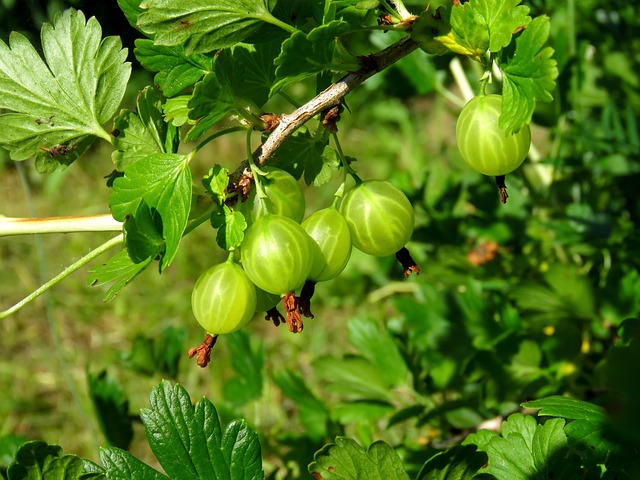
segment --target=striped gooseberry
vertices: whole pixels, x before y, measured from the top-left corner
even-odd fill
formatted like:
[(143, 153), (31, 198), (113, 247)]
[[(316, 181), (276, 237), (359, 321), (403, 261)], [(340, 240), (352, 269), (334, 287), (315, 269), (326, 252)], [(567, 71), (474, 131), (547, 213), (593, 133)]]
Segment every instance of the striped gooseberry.
[(315, 282), (327, 281), (334, 278), (342, 272), (346, 266), (350, 257), (352, 248), (351, 236), (347, 222), (343, 215), (335, 207), (329, 207), (315, 212), (303, 221), (302, 226), (319, 247), (319, 252), (314, 256), (315, 260), (308, 278)]
[(403, 192), (389, 182), (380, 180), (368, 180), (357, 184), (345, 194), (340, 206), (340, 211), (348, 223), (351, 234), (351, 238), (354, 246), (365, 253), (376, 256), (386, 256), (394, 254), (406, 245), (413, 231), (414, 219), (414, 211), (410, 202)]
[(459, 150), (466, 163), (479, 173), (491, 176), (501, 176), (510, 173), (521, 165), (528, 153), (531, 141), (530, 128), (528, 124), (523, 126), (517, 133), (509, 134), (499, 126), (499, 118), (502, 112), (502, 97), (494, 94), (476, 96), (465, 105), (461, 112), (456, 125), (456, 137)]
[(267, 213), (258, 219), (246, 230), (245, 235), (241, 248), (241, 261), (245, 271), (252, 282), (259, 288), (268, 293), (282, 295), (296, 290), (301, 287), (309, 275), (314, 259), (313, 241), (301, 226), (289, 217)]
[(230, 260), (223, 263), (213, 266), (202, 274), (195, 283), (192, 293), (191, 302), (193, 313), (200, 325), (209, 333), (213, 335), (230, 333), (244, 326), (252, 317), (256, 308), (256, 289), (242, 268), (237, 264)]

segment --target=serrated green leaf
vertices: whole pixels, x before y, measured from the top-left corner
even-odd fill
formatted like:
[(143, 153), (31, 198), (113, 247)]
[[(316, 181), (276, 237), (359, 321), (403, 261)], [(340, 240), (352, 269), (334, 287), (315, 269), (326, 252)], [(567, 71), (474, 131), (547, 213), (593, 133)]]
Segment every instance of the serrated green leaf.
[[(488, 466), (481, 472), (495, 476), (499, 480), (529, 480), (539, 478), (574, 478), (575, 472), (565, 465), (568, 451), (563, 419), (555, 419), (548, 421), (543, 425), (538, 425), (533, 417), (517, 413), (509, 416), (507, 420), (502, 424), (500, 435), (490, 432), (481, 436), (482, 430), (468, 437), (464, 444), (476, 444), (479, 450), (486, 452), (488, 456)], [(559, 471), (563, 474), (558, 476)]]
[(388, 385), (393, 386), (398, 386), (407, 382), (409, 372), (405, 362), (388, 330), (382, 329), (372, 320), (364, 317), (357, 317), (350, 320), (348, 324), (348, 338), (350, 342), (358, 351), (361, 354), (375, 366), (384, 378)]
[(551, 47), (543, 47), (549, 36), (550, 23), (548, 17), (540, 16), (535, 18), (520, 36), (516, 40), (516, 45), (513, 54), (506, 57), (500, 65), (504, 77), (502, 95), (503, 99), (501, 116), (499, 122), (500, 127), (510, 133), (518, 131), (522, 126), (530, 122), (537, 101), (548, 102), (553, 100), (552, 93), (555, 89), (558, 72), (556, 60), (552, 58), (554, 51)]
[(18, 451), (16, 455), (16, 461), (10, 465), (7, 471), (7, 480), (76, 480), (105, 479), (103, 471), (96, 465), (73, 455), (62, 455), (62, 449), (56, 445), (49, 445), (42, 441), (32, 441), (24, 444)]
[(148, 71), (157, 72), (154, 78), (154, 83), (157, 84), (166, 97), (173, 97), (188, 87), (192, 86), (196, 83), (206, 74), (213, 70), (213, 59), (205, 55), (186, 55), (182, 46), (173, 46), (169, 47), (155, 44), (151, 39), (136, 39), (135, 44), (134, 54), (142, 66)]
[(234, 210), (223, 204), (222, 210), (216, 211), (212, 214), (211, 219), (212, 227), (217, 229), (216, 240), (217, 244), (222, 248), (230, 251), (235, 249), (241, 245), (247, 225), (244, 215), (240, 211)]
[(0, 108), (11, 112), (0, 115), (0, 145), (9, 150), (13, 160), (23, 160), (34, 155), (43, 158), (49, 156), (42, 148), (56, 149), (63, 145), (69, 153), (51, 156), (60, 158), (60, 164), (69, 164), (63, 157), (76, 150), (85, 150), (97, 136), (111, 142), (109, 134), (102, 127), (115, 113), (124, 94), (131, 69), (130, 63), (125, 63), (127, 53), (118, 37), (107, 37), (101, 40), (101, 28), (95, 17), (86, 21), (82, 12), (70, 8), (55, 18), (53, 26), (44, 24), (41, 35), (45, 62), (25, 37), (15, 32), (10, 35), (10, 47), (0, 40)]
[(347, 71), (353, 68), (353, 64), (340, 65), (333, 59), (336, 48), (336, 38), (348, 32), (350, 28), (349, 24), (342, 21), (335, 20), (327, 24), (316, 27), (307, 34), (303, 32), (296, 32), (283, 42), (281, 54), (275, 59), (276, 69), (276, 80), (271, 90), (271, 95), (288, 86), (325, 70)]
[(183, 346), (186, 336), (186, 330), (182, 327), (178, 328), (170, 326), (163, 330), (161, 335), (152, 337), (147, 335), (139, 334), (134, 337), (130, 351), (125, 355), (124, 360), (125, 365), (145, 375), (152, 375), (158, 372), (170, 378), (176, 378), (180, 360), (183, 356), (184, 351)]
[(198, 138), (219, 121), (230, 115), (242, 106), (238, 104), (238, 100), (227, 86), (220, 83), (215, 73), (210, 73), (204, 77), (204, 79), (195, 85), (194, 92), (187, 105), (189, 109), (189, 119), (197, 122), (195, 126), (187, 133), (185, 140), (192, 141)]
[(280, 54), (281, 41), (276, 41), (250, 45), (241, 44), (229, 49), (225, 49), (218, 55), (215, 65), (215, 70), (218, 80), (232, 92), (234, 96), (247, 99), (254, 103), (257, 107), (261, 107), (269, 98), (270, 90), (275, 80), (275, 67), (274, 60)]
[(104, 301), (110, 301), (114, 299), (116, 295), (152, 262), (153, 258), (149, 257), (146, 261), (137, 264), (132, 261), (125, 248), (105, 263), (89, 269), (89, 276), (87, 283), (92, 286), (99, 286), (111, 282), (115, 282), (109, 289), (104, 297)]
[(539, 409), (538, 415), (562, 417), (569, 419), (578, 419), (587, 420), (595, 422), (604, 422), (606, 419), (606, 413), (603, 407), (579, 400), (561, 396), (551, 396), (545, 398), (520, 404), (526, 408), (535, 409)]
[(179, 127), (189, 122), (189, 110), (188, 104), (191, 99), (191, 95), (183, 95), (167, 99), (163, 107), (163, 111), (165, 116), (165, 120), (175, 127)]
[(106, 369), (95, 375), (88, 373), (87, 378), (89, 394), (95, 409), (101, 429), (109, 444), (126, 450), (130, 445), (133, 435), (133, 429), (131, 417), (129, 413), (129, 403), (122, 390), (115, 379), (107, 375)]
[(476, 60), (480, 61), (489, 47), (489, 33), (485, 19), (478, 15), (470, 4), (472, 2), (468, 2), (464, 4), (459, 4), (451, 8), (450, 17), (450, 30), (445, 34), (435, 37), (435, 41), (439, 42), (455, 53), (470, 56)]
[(259, 398), (262, 392), (263, 382), (264, 354), (263, 345), (260, 343), (253, 345), (248, 334), (241, 330), (225, 336), (226, 344), (228, 346), (231, 357), (232, 366), (237, 375), (226, 381), (223, 388), (224, 397), (233, 405), (239, 407), (247, 403), (252, 400)]
[(137, 210), (139, 203), (143, 200), (160, 214), (162, 220), (163, 234), (166, 244), (166, 250), (161, 262), (161, 269), (166, 268), (174, 258), (181, 238), (187, 223), (191, 202), (191, 174), (188, 163), (189, 157), (184, 155), (164, 153), (158, 153), (141, 159), (127, 165), (124, 176), (114, 180), (112, 193), (109, 201), (115, 219), (124, 220), (125, 216), (133, 214)]
[(137, 102), (137, 108), (135, 113), (124, 109), (114, 121), (114, 132), (117, 132), (112, 143), (115, 149), (112, 155), (112, 159), (117, 169), (122, 171), (129, 164), (142, 159), (153, 153), (166, 153), (166, 144), (168, 129), (163, 117), (162, 108), (162, 99), (153, 87), (147, 87), (139, 94)]
[(409, 480), (409, 477), (403, 467), (401, 459), (389, 445), (380, 441), (374, 443), (366, 450), (352, 439), (344, 437), (337, 437), (334, 444), (328, 444), (314, 455), (314, 460), (309, 466), (309, 473), (317, 474), (324, 480), (358, 480), (362, 479), (373, 480)]
[(533, 439), (532, 449), (534, 464), (537, 471), (544, 478), (554, 478), (554, 476), (548, 474), (548, 470), (552, 465), (553, 461), (557, 456), (564, 457), (567, 449), (567, 438), (563, 430), (566, 422), (562, 419), (551, 419), (538, 427)]
[(481, 18), (488, 31), (489, 41), (489, 50), (492, 52), (497, 52), (508, 45), (511, 41), (512, 36), (516, 29), (528, 26), (531, 20), (528, 7), (520, 4), (522, 0), (473, 0), (464, 4), (473, 10), (474, 14)]
[(212, 194), (218, 205), (222, 206), (227, 198), (227, 189), (229, 182), (229, 170), (217, 164), (209, 170), (208, 174), (203, 177), (202, 182), (206, 190)]
[(243, 422), (235, 422), (229, 425), (223, 435), (216, 410), (212, 403), (204, 397), (194, 407), (186, 390), (180, 385), (173, 386), (164, 380), (159, 386), (155, 387), (150, 396), (151, 408), (141, 411), (141, 417), (146, 427), (149, 443), (160, 464), (170, 477), (183, 480), (206, 478), (242, 480), (254, 480), (262, 479), (264, 475), (261, 465), (261, 448), (256, 434)]
[(100, 449), (100, 459), (102, 464), (106, 470), (109, 480), (168, 480), (169, 478), (141, 461), (126, 451), (113, 447), (109, 447)]
[(121, 10), (124, 14), (127, 20), (132, 27), (137, 28), (137, 18), (139, 14), (143, 12), (143, 10), (140, 6), (142, 0), (117, 0), (118, 5)]
[(455, 446), (430, 458), (423, 466), (416, 479), (417, 480), (468, 480), (474, 478), (476, 474), (487, 463), (487, 455), (483, 452), (479, 452), (474, 445), (466, 445), (462, 446)]
[(186, 54), (205, 53), (232, 46), (244, 40), (257, 30), (265, 22), (280, 24), (271, 14), (265, 0), (219, 0), (212, 2), (205, 0), (185, 0), (178, 2), (171, 0), (147, 0), (141, 5), (145, 10), (138, 18), (138, 27), (146, 33), (154, 37), (154, 42), (158, 45), (174, 46), (183, 44)]
[(604, 408), (584, 401), (560, 396), (554, 396), (521, 404), (526, 408), (539, 409), (538, 415), (545, 416), (561, 417), (573, 420), (564, 428), (564, 432), (568, 438), (569, 444), (578, 451), (582, 451), (591, 458), (598, 461), (604, 462), (610, 452), (615, 449), (615, 445), (609, 440), (605, 438), (604, 426), (607, 418)]

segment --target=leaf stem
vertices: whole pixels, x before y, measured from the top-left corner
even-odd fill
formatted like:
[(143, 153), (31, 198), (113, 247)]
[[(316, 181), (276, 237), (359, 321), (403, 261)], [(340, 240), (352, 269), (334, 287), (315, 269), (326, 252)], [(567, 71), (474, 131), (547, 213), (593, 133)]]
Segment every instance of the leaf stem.
[(291, 34), (296, 33), (300, 31), (295, 27), (280, 20), (271, 14), (269, 17), (262, 17), (261, 20), (283, 29)]
[(52, 217), (40, 218), (28, 218), (0, 217), (0, 236), (35, 234), (54, 233), (93, 232), (96, 231), (122, 231), (122, 223), (114, 219), (111, 214), (99, 214), (101, 215)]
[(123, 233), (109, 240), (66, 268), (59, 274), (50, 280), (8, 309), (0, 312), (0, 319), (4, 319), (19, 310), (58, 283), (111, 248), (122, 243), (124, 239)]
[(196, 146), (193, 151), (194, 154), (201, 150), (205, 145), (214, 140), (222, 136), (232, 133), (245, 130), (245, 126), (234, 126), (236, 127), (231, 127), (220, 131), (213, 134), (205, 139)]

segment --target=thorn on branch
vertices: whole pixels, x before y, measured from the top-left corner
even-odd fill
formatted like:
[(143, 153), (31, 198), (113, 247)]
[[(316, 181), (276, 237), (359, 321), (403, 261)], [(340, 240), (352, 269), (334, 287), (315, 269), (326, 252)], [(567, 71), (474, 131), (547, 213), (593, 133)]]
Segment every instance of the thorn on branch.
[(421, 272), (419, 267), (411, 256), (409, 250), (405, 247), (404, 247), (395, 254), (396, 259), (400, 262), (404, 270), (404, 276), (407, 277), (413, 272), (417, 275)]
[(509, 197), (508, 193), (507, 192), (507, 188), (505, 182), (505, 175), (500, 175), (502, 176), (497, 176), (495, 177), (497, 186), (498, 186), (499, 190), (501, 203), (506, 204)]
[(210, 363), (211, 353), (215, 344), (217, 340), (218, 336), (216, 335), (207, 334), (202, 342), (199, 346), (189, 349), (188, 354), (189, 358), (194, 358), (192, 357), (197, 356), (197, 364), (202, 368), (206, 367)]

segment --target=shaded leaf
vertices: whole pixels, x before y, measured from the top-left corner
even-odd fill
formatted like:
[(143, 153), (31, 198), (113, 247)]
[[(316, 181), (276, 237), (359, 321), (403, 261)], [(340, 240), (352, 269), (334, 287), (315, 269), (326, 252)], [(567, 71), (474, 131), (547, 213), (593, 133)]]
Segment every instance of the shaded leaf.
[(134, 263), (140, 263), (144, 262), (150, 258), (154, 259), (165, 250), (165, 242), (162, 235), (162, 223), (159, 213), (154, 209), (150, 209), (144, 200), (139, 203), (137, 211), (126, 217), (124, 224), (125, 238), (125, 242), (127, 251)]
[(72, 455), (62, 455), (62, 449), (56, 445), (49, 445), (42, 441), (32, 441), (24, 444), (17, 452), (15, 462), (10, 465), (7, 471), (7, 480), (78, 480), (105, 479), (104, 472), (96, 464)]
[(351, 344), (358, 349), (359, 353), (375, 366), (384, 378), (388, 385), (393, 386), (397, 386), (406, 383), (408, 376), (408, 369), (405, 362), (388, 330), (380, 328), (375, 322), (370, 319), (363, 317), (357, 317), (350, 320), (348, 324), (348, 337)]
[(317, 398), (309, 388), (301, 375), (294, 371), (289, 369), (285, 369), (274, 373), (273, 377), (276, 384), (286, 396), (293, 400), (298, 408), (300, 421), (306, 430), (307, 435), (315, 440), (323, 440), (327, 435), (327, 424), (329, 420), (329, 413), (326, 407), (321, 400)]
[(115, 282), (109, 289), (104, 297), (104, 301), (109, 301), (114, 299), (119, 292), (139, 274), (154, 260), (150, 257), (145, 261), (137, 264), (132, 261), (126, 249), (124, 249), (103, 264), (90, 268), (87, 284), (93, 286), (100, 286), (111, 282)]
[(270, 14), (266, 0), (219, 0), (212, 2), (205, 0), (185, 0), (178, 2), (171, 0), (147, 0), (143, 5), (146, 9), (138, 18), (138, 27), (144, 32), (154, 37), (155, 44), (168, 46), (183, 45), (186, 54), (204, 53), (232, 46), (244, 40), (257, 30), (265, 21), (271, 23), (281, 23)]
[(143, 68), (152, 72), (157, 72), (154, 78), (154, 83), (157, 84), (166, 97), (171, 97), (178, 94), (186, 88), (194, 85), (206, 74), (213, 70), (213, 59), (205, 55), (186, 55), (182, 46), (167, 46), (157, 45), (150, 39), (136, 39), (134, 53)]
[(192, 141), (198, 138), (219, 121), (229, 116), (242, 106), (227, 86), (220, 83), (215, 73), (208, 73), (203, 80), (195, 85), (194, 92), (187, 105), (189, 109), (188, 118), (198, 123), (187, 133), (186, 140)]
[(463, 446), (455, 446), (430, 458), (424, 465), (418, 475), (416, 480), (465, 480), (474, 478), (476, 474), (487, 463), (487, 455), (483, 452), (479, 452), (474, 445), (467, 445)]
[(131, 418), (129, 414), (129, 403), (122, 390), (115, 379), (107, 375), (106, 369), (95, 375), (88, 373), (87, 378), (89, 394), (95, 409), (101, 429), (109, 444), (126, 450), (130, 446), (133, 436), (133, 428)]
[(275, 61), (277, 67), (275, 72), (276, 76), (276, 81), (272, 88), (272, 94), (286, 87), (325, 70), (334, 70), (347, 71), (354, 65), (347, 65), (343, 66), (334, 61), (334, 54), (336, 47), (336, 38), (348, 32), (350, 28), (349, 23), (335, 20), (327, 24), (316, 27), (307, 34), (303, 32), (296, 32), (283, 42), (281, 53)]
[(237, 375), (226, 381), (223, 388), (223, 392), (225, 399), (229, 400), (234, 406), (241, 406), (252, 400), (259, 398), (262, 392), (263, 382), (264, 354), (263, 346), (261, 343), (251, 344), (250, 337), (245, 331), (240, 330), (226, 336), (225, 339), (231, 355), (231, 360), (233, 368)]
[(254, 103), (258, 108), (268, 101), (270, 90), (275, 80), (275, 67), (274, 60), (280, 54), (281, 41), (276, 41), (251, 45), (239, 44), (232, 48), (223, 50), (216, 59), (215, 70), (217, 77), (235, 96), (247, 99)]

